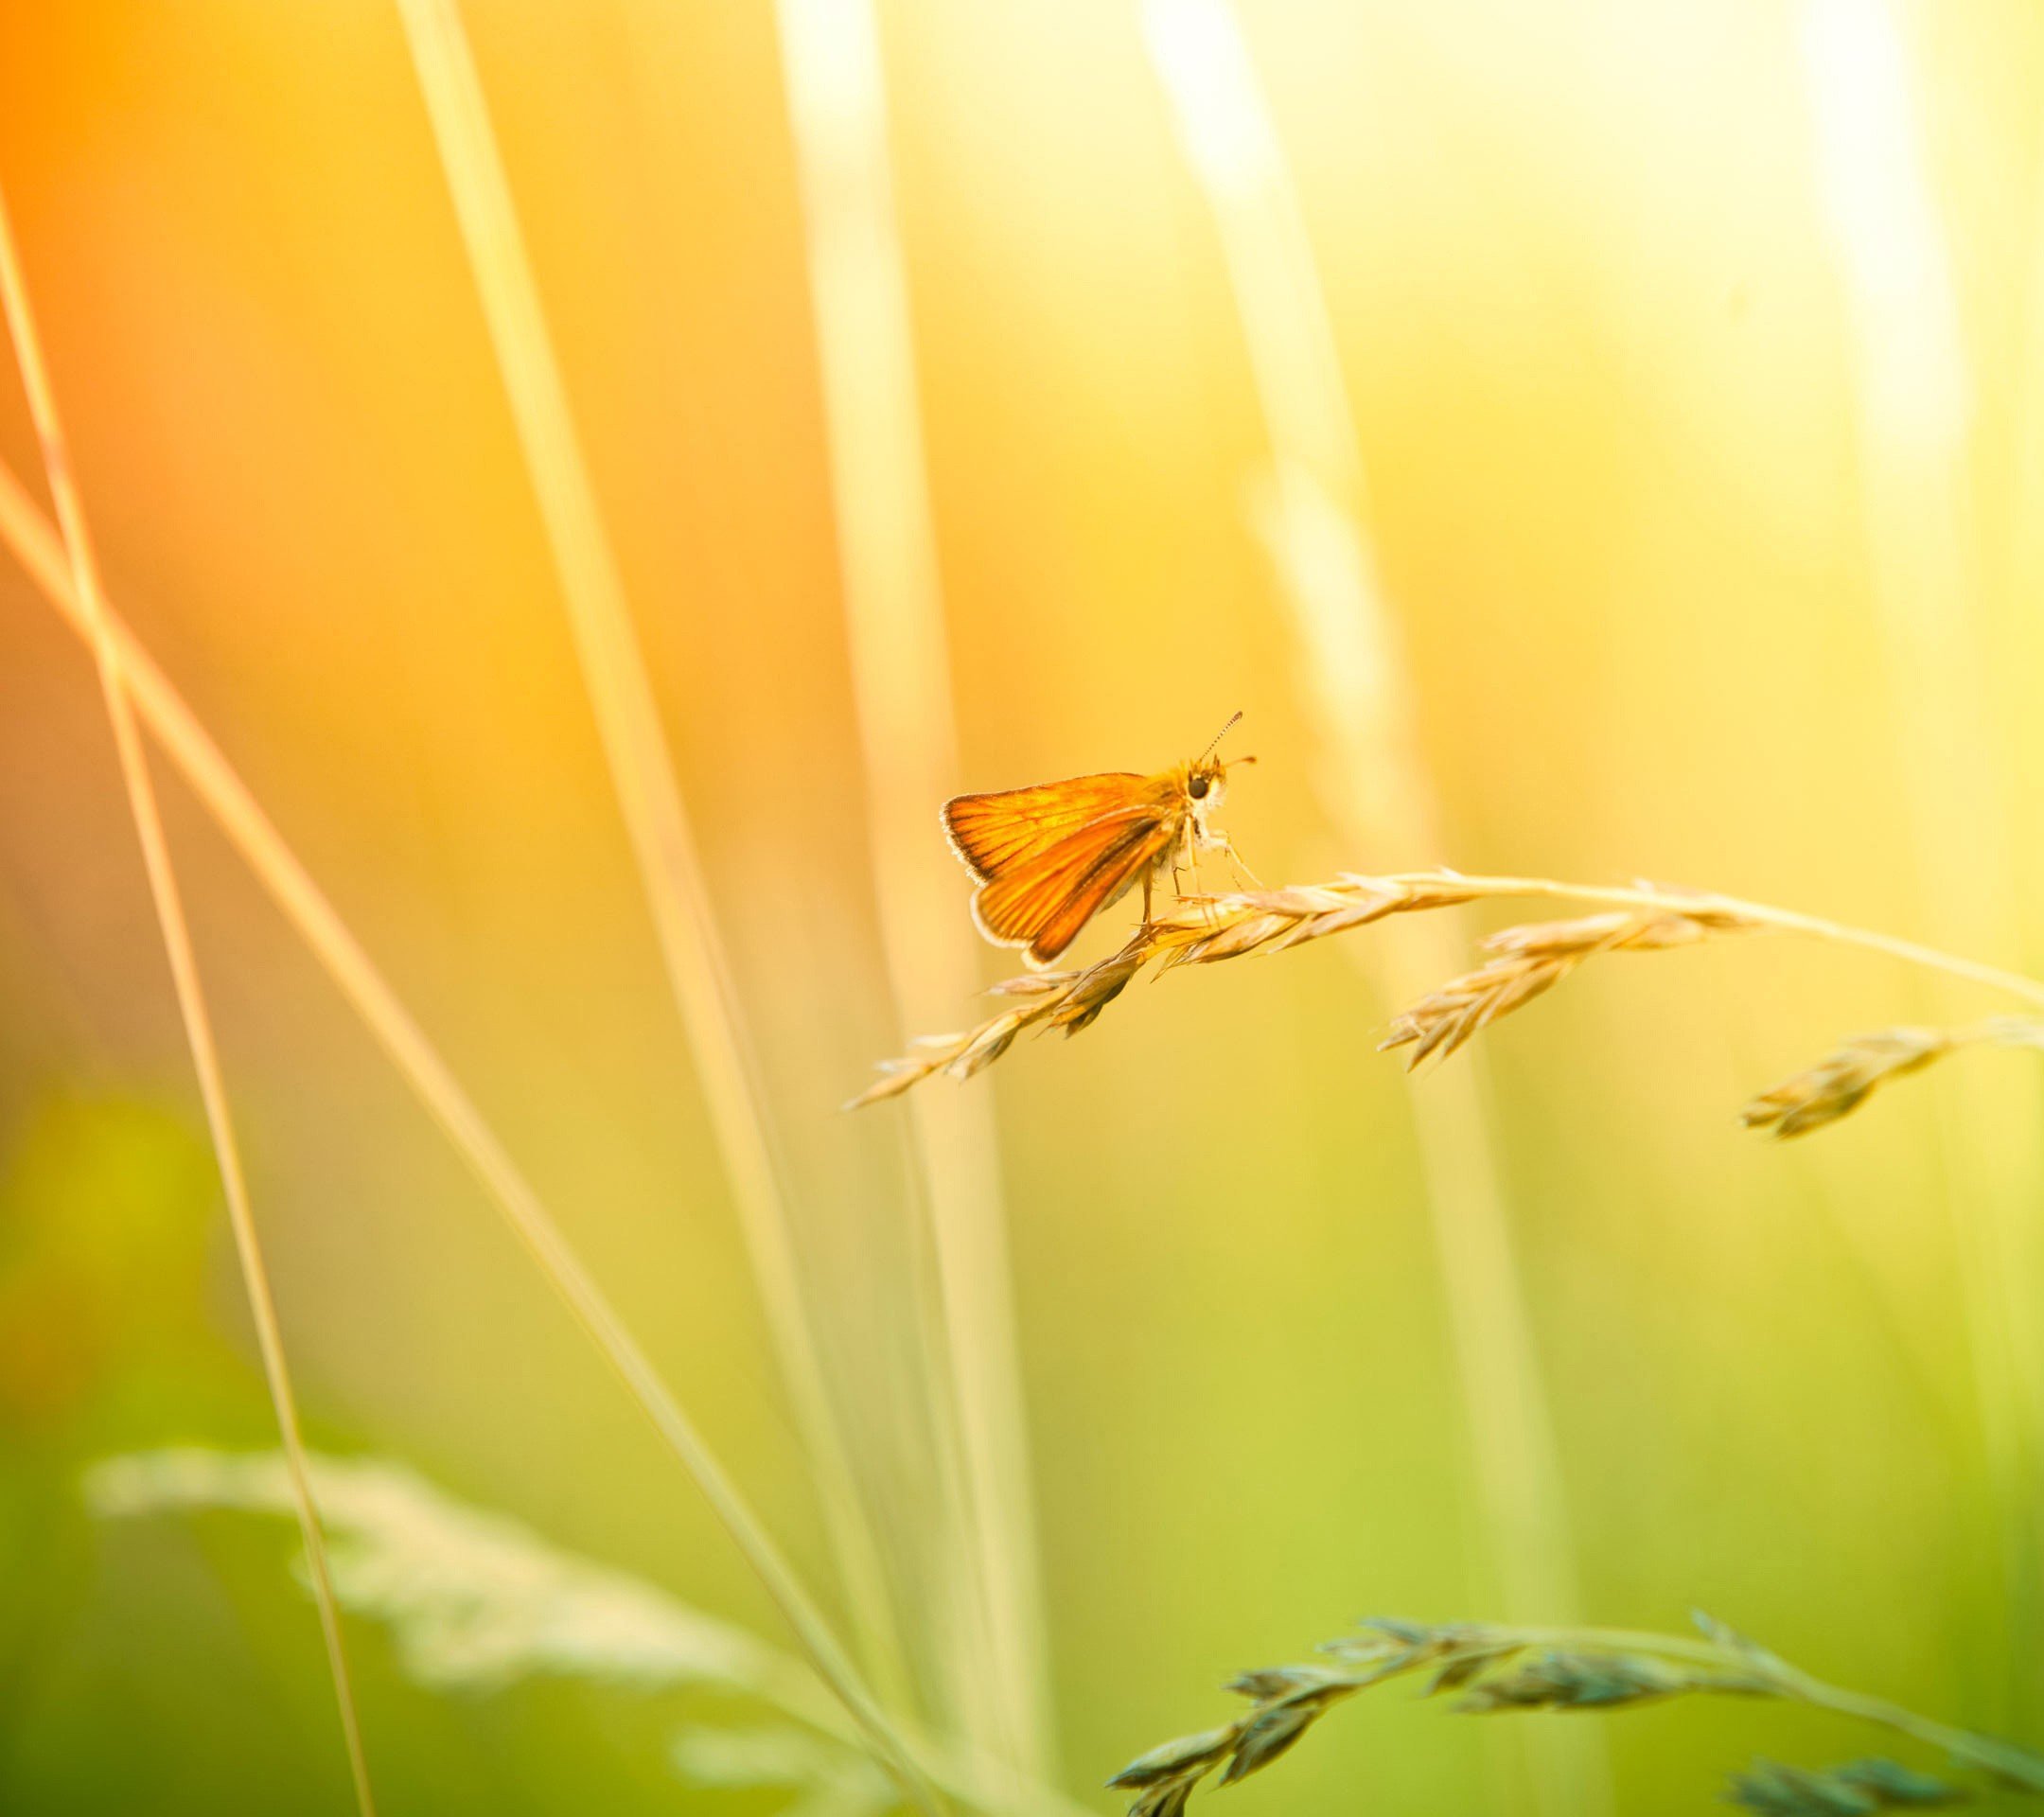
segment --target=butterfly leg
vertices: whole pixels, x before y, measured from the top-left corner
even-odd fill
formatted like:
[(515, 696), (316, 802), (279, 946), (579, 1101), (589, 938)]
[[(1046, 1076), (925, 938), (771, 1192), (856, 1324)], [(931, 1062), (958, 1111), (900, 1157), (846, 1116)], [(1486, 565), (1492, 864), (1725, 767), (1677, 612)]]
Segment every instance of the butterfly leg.
[(1261, 889), (1262, 885), (1243, 860), (1230, 839), (1224, 834), (1219, 840), (1219, 848), (1227, 861), (1238, 884), (1247, 883), (1251, 888)]

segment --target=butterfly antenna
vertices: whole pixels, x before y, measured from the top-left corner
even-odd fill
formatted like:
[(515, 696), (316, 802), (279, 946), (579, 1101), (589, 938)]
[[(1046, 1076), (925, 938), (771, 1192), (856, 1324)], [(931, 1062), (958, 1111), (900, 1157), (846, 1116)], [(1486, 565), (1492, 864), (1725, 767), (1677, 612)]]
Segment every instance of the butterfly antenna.
[(1238, 710), (1215, 735), (1208, 745), (1193, 762), (1203, 762), (1211, 753), (1225, 735), (1243, 716), (1243, 713)]

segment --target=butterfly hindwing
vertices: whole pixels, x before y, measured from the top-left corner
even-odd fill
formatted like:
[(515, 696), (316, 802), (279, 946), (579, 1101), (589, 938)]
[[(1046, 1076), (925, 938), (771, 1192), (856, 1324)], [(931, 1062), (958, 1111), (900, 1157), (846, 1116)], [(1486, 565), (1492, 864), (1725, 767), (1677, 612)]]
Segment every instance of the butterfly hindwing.
[(1069, 832), (986, 884), (974, 899), (973, 912), (981, 931), (997, 944), (1025, 946), (1029, 961), (1041, 966), (1057, 958), (1096, 912), (1112, 903), (1169, 851), (1177, 828), (1171, 819), (1153, 810), (1138, 808), (1104, 816)]

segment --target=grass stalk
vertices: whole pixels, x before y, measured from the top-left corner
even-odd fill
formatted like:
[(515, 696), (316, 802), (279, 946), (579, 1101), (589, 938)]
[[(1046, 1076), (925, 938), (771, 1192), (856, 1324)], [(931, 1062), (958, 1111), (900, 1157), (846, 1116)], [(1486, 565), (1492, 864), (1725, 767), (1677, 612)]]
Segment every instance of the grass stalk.
[[(1936, 942), (1997, 956), (2022, 953), (2025, 942), (2006, 797), (1995, 752), (1975, 609), (1981, 572), (1971, 526), (1967, 445), (1973, 404), (1957, 287), (1941, 204), (1912, 93), (1915, 77), (1899, 11), (1886, 0), (1808, 0), (1800, 16), (1803, 72), (1811, 121), (1818, 202), (1838, 264), (1859, 435), (1860, 467), (1875, 625), (1894, 706), (1900, 794), (1925, 921)], [(2044, 1266), (2033, 1208), (2044, 1155), (2035, 1120), (1989, 1091), (1942, 1098), (1944, 1158), (1989, 1467), (1997, 1480), (2012, 1608), (2013, 1656), (2021, 1663), (2044, 1601), (2044, 1325), (2035, 1310)], [(2044, 1683), (2029, 1664), (2018, 1665), (2034, 1715)]]
[[(1737, 897), (1648, 886), (1607, 887), (1517, 876), (1472, 876), (1440, 870), (1372, 877), (1348, 873), (1329, 883), (1188, 899), (1137, 929), (1119, 951), (1083, 970), (1024, 974), (993, 989), (1011, 1004), (966, 1032), (922, 1037), (907, 1056), (881, 1063), (882, 1077), (847, 1103), (852, 1109), (901, 1094), (938, 1072), (967, 1079), (1004, 1055), (1024, 1031), (1078, 1032), (1090, 1026), (1154, 961), (1166, 970), (1281, 950), (1400, 918), (1439, 913), (1483, 898), (1564, 898), (1616, 906), (1598, 915), (1507, 927), (1481, 943), (1489, 957), (1478, 968), (1444, 982), (1394, 1018), (1382, 1049), (1408, 1048), (1411, 1067), (1458, 1052), (1475, 1033), (1544, 994), (1592, 959), (1610, 953), (1661, 951), (1723, 937), (1771, 934), (1800, 935), (1869, 950), (2044, 1006), (2044, 981), (1876, 932)], [(1792, 1136), (1849, 1115), (1878, 1085), (1971, 1046), (2044, 1049), (2044, 1017), (2001, 1016), (1956, 1029), (1892, 1029), (1852, 1039), (1819, 1067), (1770, 1090), (1746, 1106), (1746, 1124)]]
[[(2044, 980), (1957, 955), (1930, 945), (1829, 919), (1721, 892), (1690, 891), (1641, 882), (1626, 886), (1603, 886), (1527, 876), (1451, 874), (1454, 888), (1468, 891), (1472, 898), (1546, 898), (1632, 908), (1648, 911), (1724, 917), (1777, 932), (1797, 935), (1876, 952), (1913, 966), (1942, 973), (2044, 1006)], [(1385, 882), (1418, 888), (1438, 880), (1440, 873), (1391, 874)]]
[[(905, 1028), (976, 987), (978, 947), (958, 906), (955, 873), (932, 828), (934, 805), (957, 788), (957, 746), (945, 631), (921, 427), (907, 284), (887, 150), (884, 75), (872, 0), (781, 0), (777, 15), (802, 194), (850, 654), (865, 775), (872, 856), (889, 981)], [(1055, 1760), (1031, 1479), (996, 1131), (986, 1102), (918, 1103), (912, 1127), (926, 1186), (940, 1302), (937, 1318), (956, 1410), (963, 1470), (967, 1596), (980, 1605), (985, 1656), (945, 1675), (968, 1698), (967, 1730), (1020, 1765), (1046, 1773)]]
[(26, 289), (9, 210), (0, 193), (0, 295), (60, 524), (72, 590), (92, 646), (126, 794), (204, 1110), (267, 1387), (274, 1413), (339, 1714), (356, 1806), (361, 1817), (374, 1817), (375, 1805), (357, 1704), (319, 1513), (313, 1497), (299, 1414), (270, 1278), (254, 1214), (213, 1028), (180, 888), (132, 702), (114, 639), (100, 572)]
[(604, 751), (640, 873), (670, 987), (690, 1042), (775, 1347), (847, 1596), (871, 1667), (897, 1702), (906, 1686), (898, 1634), (880, 1558), (822, 1369), (741, 1023), (688, 819), (616, 561), (596, 500), (469, 46), (452, 0), (397, 0), (417, 78), (554, 562)]
[[(1413, 728), (1410, 683), (1395, 614), (1378, 584), (1365, 526), (1366, 480), (1326, 301), (1294, 187), (1236, 19), (1225, 0), (1151, 0), (1144, 14), (1152, 54), (1176, 110), (1181, 137), (1216, 218), (1277, 467), (1253, 502), (1292, 615), (1304, 698), (1321, 748), (1320, 792), (1331, 820), (1357, 850), (1437, 851), (1437, 803)], [(1481, 1070), (1471, 1067), (1412, 1103), (1415, 1138), (1448, 1308), (1456, 1374), (1471, 1441), (1482, 1528), (1505, 1608), (1524, 1618), (1572, 1614), (1579, 1598), (1558, 1445), (1513, 1243), (1510, 1213)], [(1595, 1735), (1553, 1733), (1527, 1738), (1538, 1804), (1553, 1817), (1593, 1817), (1611, 1807), (1609, 1771)], [(1376, 988), (1402, 1001), (1440, 976), (1467, 937), (1452, 921), (1427, 916), (1364, 948), (1347, 947)]]
[[(130, 628), (107, 605), (102, 619), (113, 656), (138, 714), (188, 785), (463, 1159), (541, 1272), (696, 1484), (828, 1684), (855, 1712), (862, 1692), (857, 1679), (836, 1680), (823, 1665), (840, 1652), (810, 1597), (745, 1498), (585, 1265), (487, 1120), (178, 691)], [(62, 540), (15, 477), (0, 466), (0, 536), (72, 630), (89, 640), (92, 627), (68, 571)]]

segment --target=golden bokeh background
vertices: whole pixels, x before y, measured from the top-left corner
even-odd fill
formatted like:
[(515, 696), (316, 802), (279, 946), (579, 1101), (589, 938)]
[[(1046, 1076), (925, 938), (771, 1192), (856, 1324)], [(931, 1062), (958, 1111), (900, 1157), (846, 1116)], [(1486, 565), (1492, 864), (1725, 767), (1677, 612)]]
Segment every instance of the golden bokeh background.
[[(1272, 439), (1234, 279), (1138, 7), (878, 7), (888, 150), (960, 749), (950, 787), (1002, 785), (1185, 756), (1242, 708), (1228, 830), (1268, 878), (1452, 863), (1469, 871), (1683, 880), (1954, 946), (2034, 971), (2044, 959), (2044, 21), (1997, 0), (1862, 9), (1897, 53), (1909, 137), (1857, 176), (1824, 150), (1825, 111), (1863, 104), (1837, 12), (1770, 0), (1710, 7), (1240, 0), (1237, 12), (1305, 225), (1367, 493), (1354, 502), (1408, 661), (1418, 751), (1439, 806), (1437, 843), (1357, 851), (1315, 785), (1329, 733), (1302, 681), (1301, 634), (1254, 520)], [(798, 1566), (837, 1611), (818, 1506), (778, 1376), (690, 1047), (665, 986), (559, 591), (397, 15), (360, 1), (0, 7), (0, 168), (111, 595), (461, 1077)], [(1518, 1275), (1564, 1484), (1580, 1606), (1555, 1616), (1669, 1629), (1700, 1603), (1829, 1678), (2044, 1741), (2044, 1603), (2023, 1314), (2038, 1209), (2037, 1081), (2029, 1055), (1966, 1055), (1806, 1145), (1743, 1135), (1732, 1113), (1753, 1089), (1815, 1060), (1837, 1035), (2007, 1007), (1874, 958), (1781, 940), (1612, 959), (1485, 1039)], [(1377, 1041), (1397, 1008), (1332, 944), (1135, 990), (1082, 1040), (1026, 1046), (964, 1086), (995, 1106), (1063, 1785), (1101, 1810), (1130, 1755), (1220, 1718), (1229, 1672), (1287, 1658), (1364, 1614), (1497, 1614), (1501, 1590), (1472, 1458), (1410, 1100)], [(929, 1261), (900, 1105), (839, 1116), (901, 1027), (884, 959), (797, 148), (773, 8), (470, 4), (463, 10), (607, 526), (699, 848), (787, 1191), (813, 1322), (911, 1626), (935, 1496), (918, 1342)], [(97, 1456), (167, 1442), (274, 1443), (198, 1102), (89, 654), (15, 559), (0, 562), (0, 1809), (343, 1812), (351, 1806), (315, 1629), (283, 1527), (236, 1515), (96, 1522), (79, 1473)], [(310, 1436), (326, 1450), (402, 1458), (451, 1491), (781, 1639), (774, 1614), (694, 1491), (183, 782), (157, 768)], [(368, 1755), (390, 1812), (767, 1808), (681, 1783), (665, 1761), (690, 1699), (555, 1682), (444, 1698), (409, 1683), (386, 1634), (349, 1624)], [(1272, 1775), (1225, 1794), (1243, 1814), (1348, 1804), (1444, 1812), (1536, 1808), (1520, 1754), (1500, 1726), (1470, 1724), (1397, 1693), (1347, 1709)], [(1619, 1810), (1706, 1808), (1716, 1775), (1757, 1753), (1819, 1762), (1866, 1749), (1817, 1717), (1740, 1705), (1579, 1719), (1608, 1743)], [(48, 492), (11, 361), (0, 369), (0, 460), (45, 511)]]

